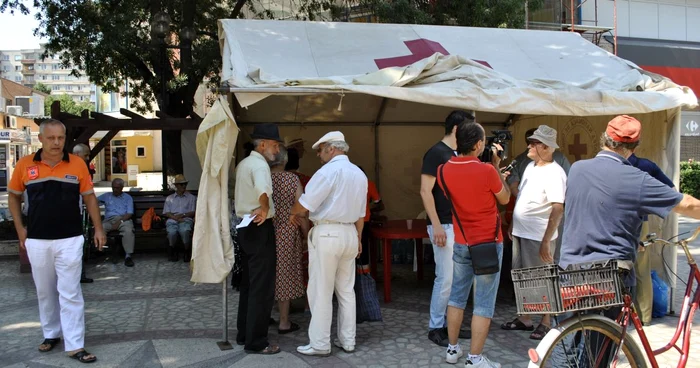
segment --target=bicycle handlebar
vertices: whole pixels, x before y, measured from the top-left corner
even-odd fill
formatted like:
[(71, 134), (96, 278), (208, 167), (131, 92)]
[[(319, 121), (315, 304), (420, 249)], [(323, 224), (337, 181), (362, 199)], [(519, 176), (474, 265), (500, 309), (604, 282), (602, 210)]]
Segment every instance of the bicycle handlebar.
[(700, 236), (700, 225), (694, 232), (691, 237), (681, 240), (675, 242), (671, 242), (667, 240), (661, 239), (656, 239), (654, 234), (648, 234), (648, 240), (640, 243), (643, 247), (653, 244), (657, 242), (662, 243), (666, 245), (678, 245), (682, 247), (685, 253), (688, 260), (689, 264), (695, 264), (695, 261), (693, 257), (688, 248), (688, 243), (693, 241)]
[(700, 234), (700, 225), (695, 231), (691, 237), (686, 239), (685, 241), (687, 242), (691, 242), (695, 240)]

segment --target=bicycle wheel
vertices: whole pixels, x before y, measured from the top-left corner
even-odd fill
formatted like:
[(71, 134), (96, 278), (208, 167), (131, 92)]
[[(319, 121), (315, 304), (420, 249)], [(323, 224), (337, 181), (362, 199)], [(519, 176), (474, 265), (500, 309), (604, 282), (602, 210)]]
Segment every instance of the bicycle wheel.
[(631, 336), (627, 335), (621, 350), (619, 347), (622, 330), (620, 325), (599, 316), (584, 316), (580, 318), (572, 318), (559, 328), (560, 332), (548, 347), (539, 364), (534, 364), (540, 367), (579, 367), (583, 368), (600, 367), (609, 367), (616, 361), (615, 367), (626, 368), (647, 368), (645, 356)]

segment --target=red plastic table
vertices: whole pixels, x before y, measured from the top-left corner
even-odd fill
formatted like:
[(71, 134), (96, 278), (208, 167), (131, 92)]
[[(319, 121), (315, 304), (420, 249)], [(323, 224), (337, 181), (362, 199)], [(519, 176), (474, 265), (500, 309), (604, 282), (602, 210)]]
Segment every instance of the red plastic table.
[[(381, 226), (376, 226), (372, 227), (371, 232), (373, 238), (381, 240), (383, 245), (384, 299), (385, 303), (391, 302), (391, 273), (392, 251), (391, 241), (395, 239), (415, 239), (418, 269), (417, 276), (419, 281), (423, 279), (423, 239), (428, 237), (426, 220), (414, 220), (412, 222), (412, 228), (408, 229), (406, 220), (392, 220), (384, 222)], [(376, 281), (376, 276), (378, 247), (377, 242), (373, 240), (372, 245), (373, 249), (370, 251), (371, 273)]]

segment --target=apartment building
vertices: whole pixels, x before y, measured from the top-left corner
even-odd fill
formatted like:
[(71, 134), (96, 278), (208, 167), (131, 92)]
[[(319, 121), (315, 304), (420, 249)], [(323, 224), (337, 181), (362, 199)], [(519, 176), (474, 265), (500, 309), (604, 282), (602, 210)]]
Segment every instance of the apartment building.
[(39, 82), (51, 87), (51, 94), (57, 95), (66, 94), (70, 96), (76, 101), (95, 102), (95, 87), (84, 74), (80, 77), (71, 76), (71, 68), (63, 68), (58, 55), (42, 60), (43, 48), (38, 49), (8, 50), (0, 50), (0, 77), (5, 78), (28, 87), (32, 87)]

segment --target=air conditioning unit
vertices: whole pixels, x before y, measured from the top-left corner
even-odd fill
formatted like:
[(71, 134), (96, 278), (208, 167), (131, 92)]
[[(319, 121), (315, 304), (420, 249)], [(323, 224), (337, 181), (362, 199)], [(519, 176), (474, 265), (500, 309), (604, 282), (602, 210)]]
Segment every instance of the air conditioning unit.
[(5, 123), (6, 128), (10, 128), (15, 129), (17, 128), (17, 117), (15, 116), (6, 116), (6, 125)]
[(22, 114), (23, 110), (21, 106), (7, 106), (6, 109), (8, 115), (22, 116)]

